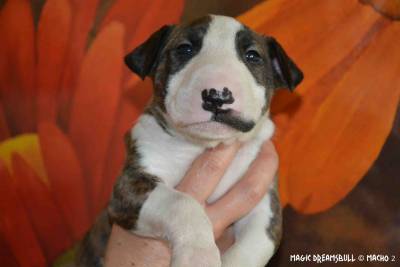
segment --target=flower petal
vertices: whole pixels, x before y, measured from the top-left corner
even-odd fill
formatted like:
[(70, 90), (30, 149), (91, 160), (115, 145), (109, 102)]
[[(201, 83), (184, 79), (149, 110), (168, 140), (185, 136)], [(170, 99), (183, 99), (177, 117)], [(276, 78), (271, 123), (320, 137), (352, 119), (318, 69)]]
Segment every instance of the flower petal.
[(14, 154), (12, 159), (17, 191), (24, 205), (32, 223), (33, 228), (36, 233), (44, 254), (48, 262), (52, 262), (60, 253), (71, 245), (72, 245), (72, 240), (67, 230), (67, 227), (64, 222), (64, 219), (61, 215), (60, 211), (55, 204), (49, 187), (44, 184), (34, 171), (24, 160), (20, 155)]
[(69, 135), (78, 153), (78, 157), (82, 163), (84, 175), (88, 180), (90, 188), (91, 211), (93, 215), (98, 211), (93, 210), (94, 204), (100, 200), (100, 195), (103, 173), (103, 167), (106, 162), (106, 155), (113, 128), (121, 91), (122, 60), (123, 56), (123, 26), (119, 23), (115, 22), (110, 24), (100, 32), (84, 59), (77, 89), (71, 110), (70, 129)]
[(184, 2), (183, 0), (155, 0), (153, 1), (145, 1), (146, 5), (145, 9), (141, 10), (141, 17), (137, 26), (136, 26), (132, 35), (127, 35), (128, 45), (127, 47), (129, 51), (134, 47), (135, 47), (145, 40), (152, 33), (157, 30), (162, 26), (166, 24), (172, 24), (178, 22), (183, 10)]
[(7, 1), (1, 10), (0, 19), (0, 36), (2, 36), (0, 54), (0, 92), (2, 100), (7, 116), (12, 117), (12, 122), (11, 129), (16, 133), (33, 131), (35, 128), (35, 118), (34, 107), (35, 93), (33, 83), (35, 69), (34, 66), (35, 62), (34, 43), (34, 29), (32, 15), (29, 1), (23, 0), (17, 0), (13, 1)]
[(67, 55), (62, 75), (62, 79), (58, 103), (62, 127), (66, 127), (68, 124), (70, 109), (71, 99), (74, 94), (78, 79), (83, 58), (88, 42), (88, 36), (94, 20), (99, 0), (70, 0), (72, 8), (72, 20), (71, 30), (69, 36), (69, 46), (67, 50)]
[(21, 267), (39, 267), (46, 266), (47, 264), (38, 240), (34, 231), (31, 223), (24, 207), (16, 192), (15, 182), (13, 180), (3, 162), (0, 159), (0, 212), (0, 230), (7, 241), (16, 259)]
[[(131, 37), (136, 30), (137, 26), (145, 13), (146, 7), (153, 4), (150, 1), (140, 0), (133, 1), (129, 0), (115, 0), (112, 4), (101, 23), (99, 29), (101, 30), (110, 23), (114, 21), (119, 22), (124, 25), (125, 31), (125, 38)], [(126, 42), (123, 44), (126, 45)]]
[(0, 158), (8, 168), (11, 174), (13, 174), (12, 165), (12, 154), (17, 153), (33, 168), (35, 172), (40, 178), (44, 183), (48, 183), (46, 171), (43, 162), (41, 152), (38, 141), (38, 138), (36, 134), (24, 134), (11, 138), (7, 139), (0, 143)]
[(80, 240), (85, 232), (91, 224), (87, 205), (88, 199), (85, 183), (76, 154), (67, 136), (57, 128), (57, 126), (51, 123), (40, 123), (38, 129), (39, 141), (42, 152), (44, 164), (46, 168), (51, 189), (54, 198), (59, 208), (68, 225), (74, 241)]
[(0, 142), (10, 137), (10, 134), (7, 122), (7, 120), (3, 107), (3, 105), (0, 101)]
[(17, 260), (13, 254), (11, 249), (9, 245), (6, 241), (7, 241), (3, 234), (2, 233), (0, 228), (0, 262), (1, 262), (3, 266), (12, 267), (17, 267), (21, 266), (19, 265)]
[[(391, 129), (400, 94), (400, 86), (394, 86), (400, 84), (400, 51), (394, 39), (400, 34), (400, 28), (396, 25), (390, 25), (377, 37), (337, 84), (330, 86), (332, 93), (323, 100), (319, 99), (318, 93), (311, 93), (306, 96), (308, 100), (298, 114), (296, 122), (296, 127), (280, 140), (278, 147), (283, 148), (282, 164), (286, 164), (286, 170), (282, 171), (283, 175), (288, 179), (289, 200), (296, 209), (306, 213), (318, 212), (331, 207), (344, 197), (354, 187), (367, 171), (378, 155)], [(320, 83), (315, 87), (323, 87), (328, 85)], [(387, 70), (377, 73), (376, 69)], [(319, 106), (312, 104), (320, 102)], [(388, 58), (392, 60), (382, 60)]]
[(42, 10), (38, 26), (37, 41), (37, 53), (38, 57), (37, 68), (37, 75), (36, 86), (38, 90), (38, 120), (49, 120), (54, 122), (56, 119), (56, 102), (60, 84), (61, 75), (66, 57), (66, 53), (68, 44), (71, 25), (71, 9), (68, 0), (47, 0)]

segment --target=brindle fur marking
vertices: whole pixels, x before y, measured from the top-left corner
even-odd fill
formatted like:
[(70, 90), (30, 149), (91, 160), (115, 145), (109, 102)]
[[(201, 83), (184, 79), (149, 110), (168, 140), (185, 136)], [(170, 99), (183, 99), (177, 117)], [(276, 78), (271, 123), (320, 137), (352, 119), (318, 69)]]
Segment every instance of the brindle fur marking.
[(131, 230), (135, 229), (137, 220), (142, 206), (149, 194), (156, 186), (160, 180), (158, 178), (143, 171), (138, 162), (139, 156), (136, 150), (135, 142), (131, 137), (129, 131), (125, 136), (127, 152), (127, 157), (123, 172), (115, 184), (111, 200), (108, 207), (108, 212), (111, 223), (116, 223), (126, 229)]
[(77, 252), (76, 259), (76, 267), (85, 267), (89, 266), (94, 267), (102, 267), (103, 263), (104, 255), (108, 241), (111, 231), (111, 225), (106, 211), (103, 211), (96, 221), (94, 225), (90, 230), (85, 236), (81, 243)]
[(275, 245), (275, 252), (278, 248), (281, 240), (282, 234), (282, 210), (280, 202), (279, 194), (278, 189), (278, 177), (276, 176), (273, 183), (272, 187), (268, 194), (270, 195), (270, 203), (273, 216), (270, 221), (270, 223), (267, 229), (267, 233)]
[(134, 230), (142, 206), (149, 194), (156, 186), (160, 180), (156, 177), (148, 174), (143, 171), (138, 162), (139, 156), (136, 150), (135, 141), (130, 137), (130, 130), (125, 136), (127, 155), (126, 161), (121, 175), (118, 179), (115, 185), (111, 200), (108, 205), (108, 212), (105, 211), (101, 214), (92, 228), (85, 237), (81, 244), (76, 258), (78, 267), (85, 266), (101, 267), (105, 252), (106, 247), (111, 231), (111, 225), (115, 223), (128, 230)]

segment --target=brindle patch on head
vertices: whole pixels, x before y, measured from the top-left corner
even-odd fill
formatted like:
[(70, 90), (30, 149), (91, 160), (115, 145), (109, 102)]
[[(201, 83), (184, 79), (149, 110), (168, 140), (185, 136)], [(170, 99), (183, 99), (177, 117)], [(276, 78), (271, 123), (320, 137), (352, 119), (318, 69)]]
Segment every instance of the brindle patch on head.
[[(164, 101), (168, 89), (167, 87), (170, 77), (185, 67), (188, 62), (200, 52), (203, 44), (203, 39), (207, 32), (211, 20), (211, 16), (205, 16), (190, 23), (175, 26), (170, 35), (167, 43), (161, 53), (160, 58), (153, 77), (154, 85), (153, 100), (151, 104), (159, 107), (161, 111), (165, 112), (165, 106)], [(181, 44), (190, 44), (193, 49), (193, 53), (189, 56), (183, 56), (178, 54), (177, 49)]]
[[(252, 31), (244, 25), (243, 29), (237, 32), (236, 37), (236, 48), (238, 59), (245, 64), (257, 83), (265, 88), (265, 104), (261, 111), (263, 115), (268, 109), (273, 95), (274, 89), (274, 80), (269, 54), (267, 49), (265, 37), (262, 36)], [(251, 50), (254, 50), (260, 55), (262, 60), (258, 63), (254, 62), (250, 62), (246, 60), (246, 53)]]

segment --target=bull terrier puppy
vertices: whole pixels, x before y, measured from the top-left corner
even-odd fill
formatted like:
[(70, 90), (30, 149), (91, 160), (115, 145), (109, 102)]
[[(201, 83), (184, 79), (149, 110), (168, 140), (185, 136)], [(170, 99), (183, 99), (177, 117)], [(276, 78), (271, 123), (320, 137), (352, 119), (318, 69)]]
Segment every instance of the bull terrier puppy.
[(126, 136), (127, 158), (121, 174), (116, 183), (108, 206), (84, 239), (77, 260), (78, 266), (92, 267), (103, 266), (103, 258), (112, 223), (114, 223), (137, 235), (168, 240), (172, 249), (172, 267), (264, 267), (278, 247), (281, 234), (281, 212), (276, 181), (269, 191), (252, 211), (233, 224), (235, 243), (221, 256), (215, 243), (212, 226), (202, 206), (191, 197), (174, 189), (181, 180), (195, 158), (207, 149), (222, 143), (242, 142), (241, 148), (208, 201), (213, 202), (223, 195), (235, 183), (240, 179), (255, 158), (263, 142), (272, 136), (275, 126), (268, 116), (271, 99), (276, 89), (285, 88), (292, 90), (303, 80), (303, 74), (274, 38), (257, 34), (231, 17), (208, 15), (185, 25), (166, 25), (154, 33), (142, 44), (125, 57), (126, 65), (143, 79), (148, 76), (152, 79), (154, 88), (152, 101)]

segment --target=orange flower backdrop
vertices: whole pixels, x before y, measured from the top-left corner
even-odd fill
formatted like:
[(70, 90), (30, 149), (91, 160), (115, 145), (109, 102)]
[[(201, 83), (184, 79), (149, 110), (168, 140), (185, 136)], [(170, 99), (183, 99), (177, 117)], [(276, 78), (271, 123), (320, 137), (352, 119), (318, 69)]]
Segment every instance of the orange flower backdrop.
[[(142, 92), (134, 89), (138, 80), (123, 67), (123, 55), (142, 41), (155, 29), (167, 23), (176, 23), (183, 9), (183, 1), (177, 0), (135, 1), (127, 0), (104, 1), (94, 0), (51, 0), (43, 1), (9, 0), (1, 7), (0, 28), (0, 88), (1, 92), (0, 117), (0, 266), (47, 266), (63, 251), (81, 239), (99, 211), (108, 200), (112, 186), (124, 159), (123, 135), (131, 126), (145, 103), (133, 106), (129, 92)], [(140, 96), (145, 98), (151, 92), (146, 92)]]
[[(123, 67), (122, 56), (142, 41), (153, 31), (162, 25), (179, 21), (183, 6), (183, 0), (132, 1), (128, 0), (51, 0), (43, 1), (9, 0), (2, 3), (0, 17), (0, 260), (1, 266), (48, 266), (65, 250), (73, 246), (83, 235), (107, 200), (124, 158), (123, 135), (131, 126), (149, 98), (150, 82), (141, 82)], [(275, 35), (304, 71), (306, 79), (294, 95), (281, 91), (275, 98), (272, 112), (277, 125), (275, 141), (281, 158), (280, 179), (283, 204), (292, 206), (300, 213), (307, 214), (326, 211), (343, 199), (357, 184), (377, 157), (391, 129), (400, 94), (400, 51), (399, 47), (400, 25), (355, 0), (270, 0), (260, 4), (238, 18), (260, 32)]]

